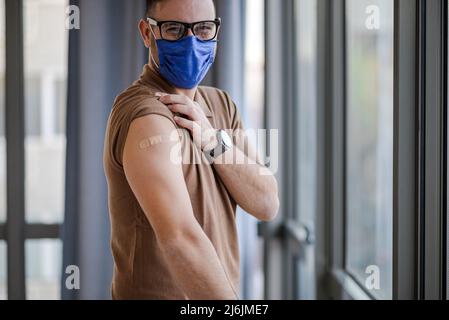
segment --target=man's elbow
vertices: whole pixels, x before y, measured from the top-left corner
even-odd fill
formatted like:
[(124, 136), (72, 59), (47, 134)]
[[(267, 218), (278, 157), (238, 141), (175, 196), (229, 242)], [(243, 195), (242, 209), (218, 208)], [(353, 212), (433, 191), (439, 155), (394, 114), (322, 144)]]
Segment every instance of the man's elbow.
[(279, 203), (279, 198), (277, 194), (276, 194), (269, 197), (265, 197), (263, 204), (260, 209), (257, 215), (257, 216), (261, 221), (268, 222), (273, 220), (276, 218), (279, 211), (280, 201)]
[(276, 179), (272, 177), (269, 189), (268, 188), (260, 198), (258, 211), (254, 216), (261, 221), (268, 222), (273, 220), (277, 217), (278, 211), (279, 213), (280, 202), (278, 194), (278, 185)]

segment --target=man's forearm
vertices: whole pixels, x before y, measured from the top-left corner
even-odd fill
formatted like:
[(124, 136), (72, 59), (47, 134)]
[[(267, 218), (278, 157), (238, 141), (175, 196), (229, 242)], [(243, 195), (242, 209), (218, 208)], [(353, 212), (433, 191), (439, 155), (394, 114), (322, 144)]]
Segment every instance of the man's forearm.
[(161, 247), (169, 267), (170, 271), (183, 291), (190, 300), (233, 300), (238, 299), (237, 293), (233, 287), (224, 268), (219, 259), (214, 247), (202, 230), (198, 230), (197, 234), (172, 241), (163, 243)]
[[(242, 209), (259, 219), (265, 221), (273, 219), (276, 215), (279, 207), (278, 192), (277, 182), (275, 178), (268, 168), (262, 166), (255, 161), (247, 157), (238, 147), (235, 147), (217, 158), (214, 163), (214, 166), (221, 179), (234, 199)], [(234, 156), (234, 160), (230, 159), (231, 156)], [(239, 162), (234, 161), (239, 158)]]

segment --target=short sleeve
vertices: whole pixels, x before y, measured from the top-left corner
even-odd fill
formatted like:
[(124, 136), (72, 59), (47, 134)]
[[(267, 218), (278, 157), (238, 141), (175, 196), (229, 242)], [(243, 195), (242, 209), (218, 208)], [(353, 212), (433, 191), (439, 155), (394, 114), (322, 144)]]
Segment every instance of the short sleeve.
[(175, 128), (177, 128), (173, 113), (163, 104), (158, 99), (151, 97), (153, 98), (145, 98), (138, 101), (134, 101), (131, 103), (119, 105), (115, 105), (113, 113), (111, 115), (108, 132), (109, 148), (111, 152), (111, 159), (116, 166), (123, 168), (123, 152), (131, 123), (136, 119), (150, 115), (159, 115), (168, 119), (172, 122)]

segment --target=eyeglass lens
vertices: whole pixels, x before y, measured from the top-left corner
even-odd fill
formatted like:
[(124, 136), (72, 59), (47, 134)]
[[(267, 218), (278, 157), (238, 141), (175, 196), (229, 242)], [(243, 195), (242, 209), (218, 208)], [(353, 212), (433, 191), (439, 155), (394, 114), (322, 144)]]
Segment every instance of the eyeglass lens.
[[(181, 39), (186, 33), (187, 27), (181, 23), (175, 22), (166, 22), (161, 25), (162, 38), (166, 40), (175, 41)], [(195, 24), (192, 31), (195, 36), (199, 39), (205, 41), (211, 40), (215, 37), (217, 29), (217, 25), (213, 22), (206, 21), (208, 22), (202, 22)]]

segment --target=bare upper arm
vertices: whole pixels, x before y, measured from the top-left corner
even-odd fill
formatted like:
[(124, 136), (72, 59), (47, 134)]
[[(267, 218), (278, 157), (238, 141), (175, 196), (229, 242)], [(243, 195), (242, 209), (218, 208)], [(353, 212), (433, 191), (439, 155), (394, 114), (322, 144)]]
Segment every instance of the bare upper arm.
[[(175, 141), (168, 141), (167, 137), (173, 134), (175, 127), (167, 118), (157, 115), (149, 115), (135, 120), (130, 126), (123, 153), (123, 162), (125, 174), (129, 184), (140, 205), (144, 211), (159, 240), (168, 240), (174, 237), (185, 227), (192, 227), (196, 222), (184, 178), (181, 165), (172, 159), (174, 148), (179, 148), (179, 138)], [(156, 137), (155, 144), (143, 142)], [(157, 136), (164, 137), (161, 141), (157, 141)]]

